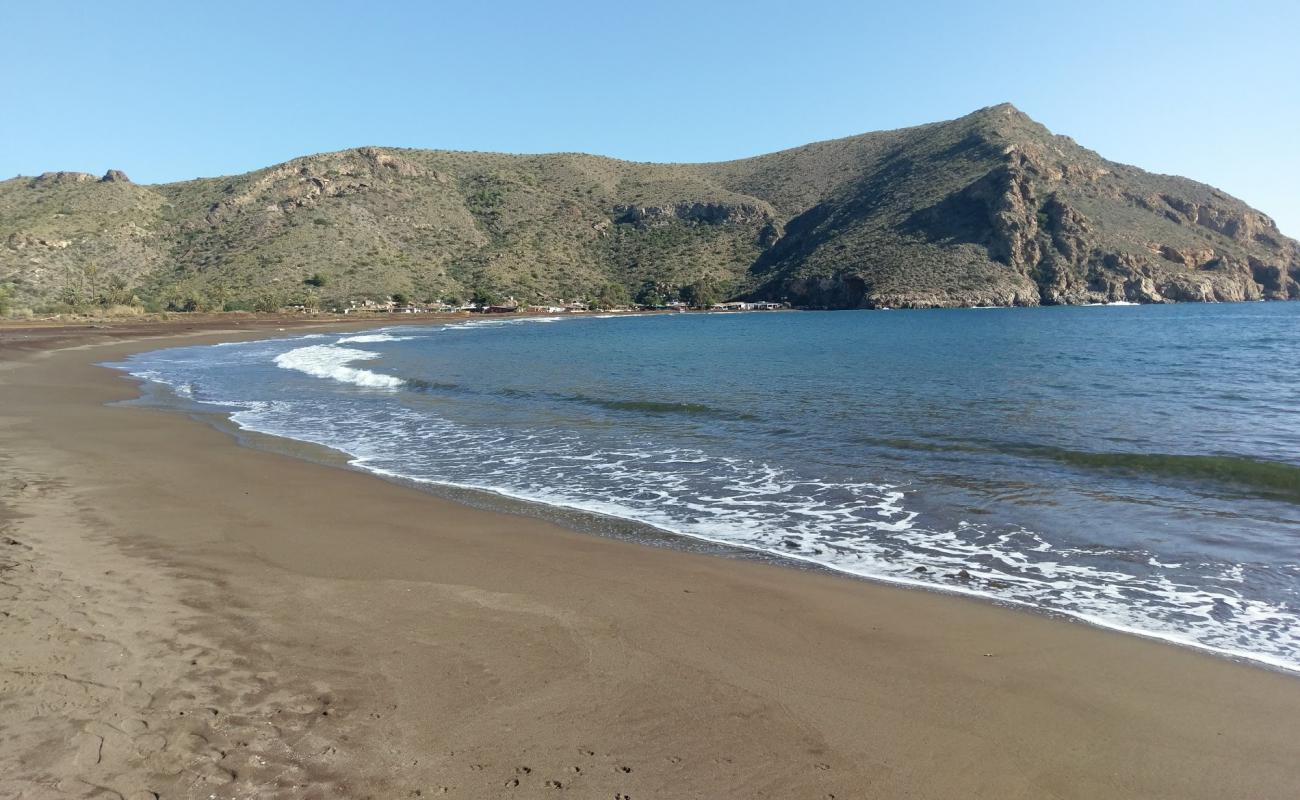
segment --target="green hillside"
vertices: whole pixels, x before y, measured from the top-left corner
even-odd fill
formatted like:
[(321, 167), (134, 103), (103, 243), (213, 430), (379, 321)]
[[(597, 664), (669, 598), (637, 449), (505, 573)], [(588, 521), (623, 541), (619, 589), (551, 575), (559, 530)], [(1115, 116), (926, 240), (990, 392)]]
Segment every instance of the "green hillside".
[(0, 283), (13, 306), (40, 308), (134, 302), (171, 309), (272, 308), (293, 304), (331, 306), (400, 293), (420, 301), (465, 300), (478, 293), (538, 302), (653, 293), (670, 296), (689, 286), (721, 296), (786, 297), (797, 304), (834, 307), (921, 306), (1300, 298), (1300, 246), (1281, 235), (1269, 218), (1209, 186), (1112, 163), (1039, 125), (1007, 104), (946, 122), (819, 143), (755, 158), (712, 164), (641, 164), (579, 154), (529, 156), (371, 148), (310, 156), (243, 175), (146, 186), (113, 172), (101, 179), (78, 173), (50, 173), (0, 182)]

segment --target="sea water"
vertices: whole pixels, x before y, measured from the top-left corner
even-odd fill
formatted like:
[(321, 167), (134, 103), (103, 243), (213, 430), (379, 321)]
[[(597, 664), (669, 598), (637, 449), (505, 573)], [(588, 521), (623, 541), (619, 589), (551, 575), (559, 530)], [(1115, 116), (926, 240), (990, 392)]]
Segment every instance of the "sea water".
[(542, 504), (632, 520), (684, 537), (763, 552), (865, 577), (978, 595), (1291, 669), (1300, 669), (1300, 303), (1173, 306), (657, 315), (606, 317), (477, 318), (461, 324), (393, 327), (362, 334), (311, 335), (141, 353), (116, 367), (171, 387), (181, 398), (226, 409), (243, 428), (338, 449), (362, 469), (425, 483), (482, 490)]

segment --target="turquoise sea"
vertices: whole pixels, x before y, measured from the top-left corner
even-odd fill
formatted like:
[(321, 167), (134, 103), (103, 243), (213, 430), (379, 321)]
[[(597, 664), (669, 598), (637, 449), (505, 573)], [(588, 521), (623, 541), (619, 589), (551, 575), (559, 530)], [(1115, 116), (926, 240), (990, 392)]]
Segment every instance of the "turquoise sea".
[(472, 319), (462, 324), (394, 326), (363, 334), (321, 334), (142, 353), (117, 366), (167, 389), (168, 402), (226, 410), (242, 428), (335, 448), (361, 469), (431, 485), (480, 490), (529, 502), (537, 514), (560, 509), (639, 523), (693, 541), (705, 540), (876, 579), (974, 594), (1291, 669), (1300, 669), (1300, 304), (1250, 304)]

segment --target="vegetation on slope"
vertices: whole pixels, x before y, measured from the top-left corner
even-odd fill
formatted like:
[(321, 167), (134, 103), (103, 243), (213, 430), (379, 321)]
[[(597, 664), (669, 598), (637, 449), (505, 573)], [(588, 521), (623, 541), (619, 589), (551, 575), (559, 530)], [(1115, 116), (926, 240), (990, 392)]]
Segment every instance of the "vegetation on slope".
[(823, 142), (760, 157), (716, 164), (638, 164), (578, 154), (527, 156), (368, 148), (311, 156), (243, 175), (152, 186), (135, 185), (115, 171), (100, 179), (74, 172), (0, 181), (0, 284), (12, 305), (45, 308), (135, 303), (177, 310), (272, 309), (293, 305), (332, 307), (399, 294), (424, 302), (512, 296), (523, 302), (695, 295), (788, 298), (799, 304), (836, 307), (1069, 303), (1123, 300), (1148, 302), (1300, 297), (1300, 249), (1260, 213), (1208, 186), (1111, 163), (1004, 104), (944, 123)]

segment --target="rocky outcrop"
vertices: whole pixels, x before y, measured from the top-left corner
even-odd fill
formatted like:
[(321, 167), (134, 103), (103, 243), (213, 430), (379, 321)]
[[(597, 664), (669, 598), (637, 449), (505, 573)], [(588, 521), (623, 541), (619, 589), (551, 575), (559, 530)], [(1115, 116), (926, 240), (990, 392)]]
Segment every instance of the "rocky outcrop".
[(32, 179), (31, 185), (35, 187), (41, 186), (64, 185), (92, 182), (97, 179), (89, 173), (68, 171), (58, 171), (56, 172), (45, 172)]
[(432, 177), (440, 183), (446, 183), (445, 176), (429, 176), (422, 167), (407, 158), (374, 147), (367, 147), (354, 150), (300, 159), (266, 171), (236, 194), (210, 206), (205, 220), (208, 225), (218, 225), (253, 208), (271, 215), (314, 207), (321, 199), (343, 197), (367, 192), (388, 181), (410, 178)]
[(1278, 300), (1293, 300), (1300, 299), (1300, 265), (1294, 265), (1289, 269), (1279, 263), (1267, 263), (1257, 258), (1252, 257), (1247, 261), (1253, 280), (1260, 286), (1265, 299)]
[(1267, 237), (1277, 233), (1276, 226), (1271, 219), (1261, 214), (1216, 206), (1198, 204), (1184, 199), (1164, 194), (1160, 197), (1167, 205), (1175, 210), (1186, 222), (1204, 227), (1237, 241), (1251, 241), (1262, 235)]
[(373, 147), (366, 147), (357, 149), (356, 153), (368, 161), (372, 166), (371, 170), (372, 174), (385, 170), (402, 177), (418, 177), (423, 175), (424, 171), (417, 165), (409, 160)]
[(89, 173), (65, 171), (43, 173), (32, 179), (31, 185), (36, 186), (67, 185), (97, 182), (104, 183), (130, 183), (129, 178), (120, 170), (110, 169), (100, 179)]
[(6, 246), (13, 250), (25, 250), (31, 248), (39, 248), (55, 250), (65, 249), (72, 243), (68, 239), (49, 239), (24, 233), (14, 232), (9, 235), (6, 240)]
[(1007, 164), (994, 170), (967, 190), (969, 199), (982, 203), (985, 207), (991, 232), (989, 252), (994, 259), (1015, 267), (1022, 267), (1037, 262), (1041, 253), (1036, 216), (1038, 201), (1033, 175), (1037, 170), (1035, 164), (1020, 153), (1011, 153)]

